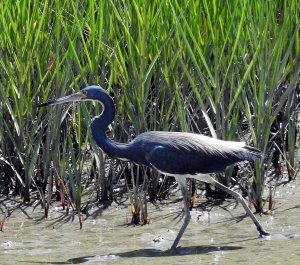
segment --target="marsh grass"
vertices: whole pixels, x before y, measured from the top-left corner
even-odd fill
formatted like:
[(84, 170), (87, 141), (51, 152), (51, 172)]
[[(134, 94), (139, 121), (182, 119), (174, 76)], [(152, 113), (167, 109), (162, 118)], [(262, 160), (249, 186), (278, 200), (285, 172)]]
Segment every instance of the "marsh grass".
[[(299, 137), (296, 130), (299, 111), (299, 97), (295, 96), (299, 88), (300, 55), (299, 28), (300, 7), (298, 1), (247, 1), (167, 1), (62, 1), (4, 1), (0, 3), (0, 122), (0, 159), (1, 175), (7, 192), (22, 193), (23, 201), (29, 201), (31, 187), (39, 188), (41, 200), (49, 205), (52, 197), (52, 184), (65, 183), (59, 187), (62, 197), (67, 196), (79, 210), (82, 206), (82, 196), (88, 182), (83, 177), (88, 152), (92, 154), (97, 174), (95, 190), (100, 201), (107, 201), (107, 190), (112, 183), (107, 178), (105, 156), (94, 143), (90, 131), (90, 117), (101, 114), (101, 105), (92, 103), (83, 104), (75, 108), (66, 106), (37, 110), (37, 104), (52, 98), (62, 96), (92, 84), (98, 84), (106, 88), (114, 97), (118, 115), (107, 131), (117, 141), (130, 141), (141, 132), (149, 130), (176, 130), (203, 133), (226, 140), (243, 140), (261, 149), (265, 156), (253, 166), (253, 183), (250, 195), (257, 211), (262, 211), (265, 184), (272, 166), (273, 139), (271, 133), (272, 125), (280, 113), (284, 113), (281, 128), (276, 132), (281, 138), (282, 158), (288, 169), (290, 179), (295, 177), (297, 163), (295, 153), (299, 152)], [(145, 205), (139, 192), (145, 192), (145, 183), (138, 183), (132, 196)], [(231, 186), (232, 170), (228, 170), (223, 182)]]

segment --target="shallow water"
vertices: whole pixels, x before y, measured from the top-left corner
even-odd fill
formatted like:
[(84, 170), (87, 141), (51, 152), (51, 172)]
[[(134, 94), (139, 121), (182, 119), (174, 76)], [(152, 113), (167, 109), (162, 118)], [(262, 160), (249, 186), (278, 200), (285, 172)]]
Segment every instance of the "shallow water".
[[(7, 220), (4, 227), (4, 231), (0, 233), (0, 264), (165, 264), (290, 264), (299, 264), (300, 254), (300, 204), (299, 183), (293, 182), (279, 187), (274, 199), (276, 204), (273, 216), (263, 215), (258, 218), (266, 230), (272, 234), (269, 238), (259, 238), (255, 227), (250, 219), (245, 216), (241, 205), (225, 202), (223, 207), (214, 207), (210, 212), (194, 209), (192, 213), (192, 219), (179, 244), (181, 246), (173, 253), (168, 251), (181, 225), (181, 203), (176, 203), (153, 206), (149, 206), (150, 225), (132, 227), (127, 225), (130, 215), (129, 207), (113, 204), (106, 210), (96, 210), (84, 221), (82, 230), (79, 229), (78, 219), (76, 215), (66, 219), (60, 207), (52, 207), (48, 220), (43, 219), (43, 212), (40, 207), (10, 206), (11, 215)], [(9, 203), (5, 198), (1, 198), (1, 208)]]

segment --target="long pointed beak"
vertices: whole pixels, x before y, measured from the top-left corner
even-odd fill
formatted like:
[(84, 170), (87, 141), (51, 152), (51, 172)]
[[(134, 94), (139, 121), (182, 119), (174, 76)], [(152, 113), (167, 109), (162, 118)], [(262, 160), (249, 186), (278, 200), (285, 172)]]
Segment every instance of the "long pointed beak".
[(57, 105), (66, 103), (82, 101), (83, 100), (87, 97), (86, 96), (81, 90), (80, 92), (67, 96), (63, 97), (53, 100), (48, 101), (44, 103), (38, 105), (37, 107), (43, 107), (51, 105)]

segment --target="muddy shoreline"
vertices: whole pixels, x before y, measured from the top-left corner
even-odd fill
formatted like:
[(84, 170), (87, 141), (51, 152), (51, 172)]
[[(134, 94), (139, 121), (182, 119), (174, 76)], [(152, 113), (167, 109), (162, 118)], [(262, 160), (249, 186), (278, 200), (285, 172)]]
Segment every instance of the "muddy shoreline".
[(49, 210), (49, 217), (45, 220), (43, 210), (40, 204), (36, 203), (28, 204), (20, 204), (19, 199), (11, 197), (0, 197), (1, 219), (7, 207), (9, 215), (0, 234), (0, 256), (1, 264), (15, 264), (19, 262), (26, 264), (36, 263), (41, 264), (101, 264), (106, 263), (117, 264), (138, 264), (152, 262), (167, 264), (179, 264), (183, 262), (187, 264), (232, 264), (238, 262), (244, 264), (250, 263), (279, 264), (296, 264), (300, 257), (300, 196), (299, 189), (300, 181), (296, 179), (288, 183), (283, 179), (279, 183), (274, 196), (275, 207), (272, 215), (262, 215), (257, 217), (267, 231), (271, 233), (270, 237), (261, 239), (250, 219), (244, 213), (242, 206), (237, 204), (232, 200), (226, 200), (221, 206), (214, 206), (209, 209), (195, 208), (191, 213), (192, 219), (180, 243), (180, 247), (174, 254), (168, 251), (182, 223), (181, 202), (173, 203), (169, 201), (155, 205), (149, 204), (150, 225), (136, 226), (129, 225), (131, 215), (128, 202), (118, 206), (114, 201), (107, 209), (95, 204), (89, 207), (87, 214), (83, 214), (83, 230), (79, 229), (78, 217), (76, 212), (70, 212), (68, 216), (58, 203), (53, 203)]

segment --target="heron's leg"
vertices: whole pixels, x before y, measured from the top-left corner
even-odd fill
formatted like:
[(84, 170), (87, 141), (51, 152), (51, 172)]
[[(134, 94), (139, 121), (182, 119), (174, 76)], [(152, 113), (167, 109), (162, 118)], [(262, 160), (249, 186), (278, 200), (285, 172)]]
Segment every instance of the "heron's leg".
[(217, 187), (226, 192), (232, 196), (238, 201), (240, 202), (256, 226), (258, 231), (259, 231), (261, 237), (270, 235), (263, 229), (263, 227), (262, 226), (247, 205), (243, 197), (238, 193), (232, 190), (225, 186), (213, 179), (212, 180), (210, 183)]
[(191, 217), (188, 204), (187, 195), (186, 179), (184, 178), (181, 179), (177, 178), (176, 179), (182, 192), (183, 197), (184, 209), (184, 218), (182, 226), (179, 231), (174, 242), (173, 243), (171, 247), (171, 250), (177, 249), (176, 248), (184, 232), (190, 221)]

